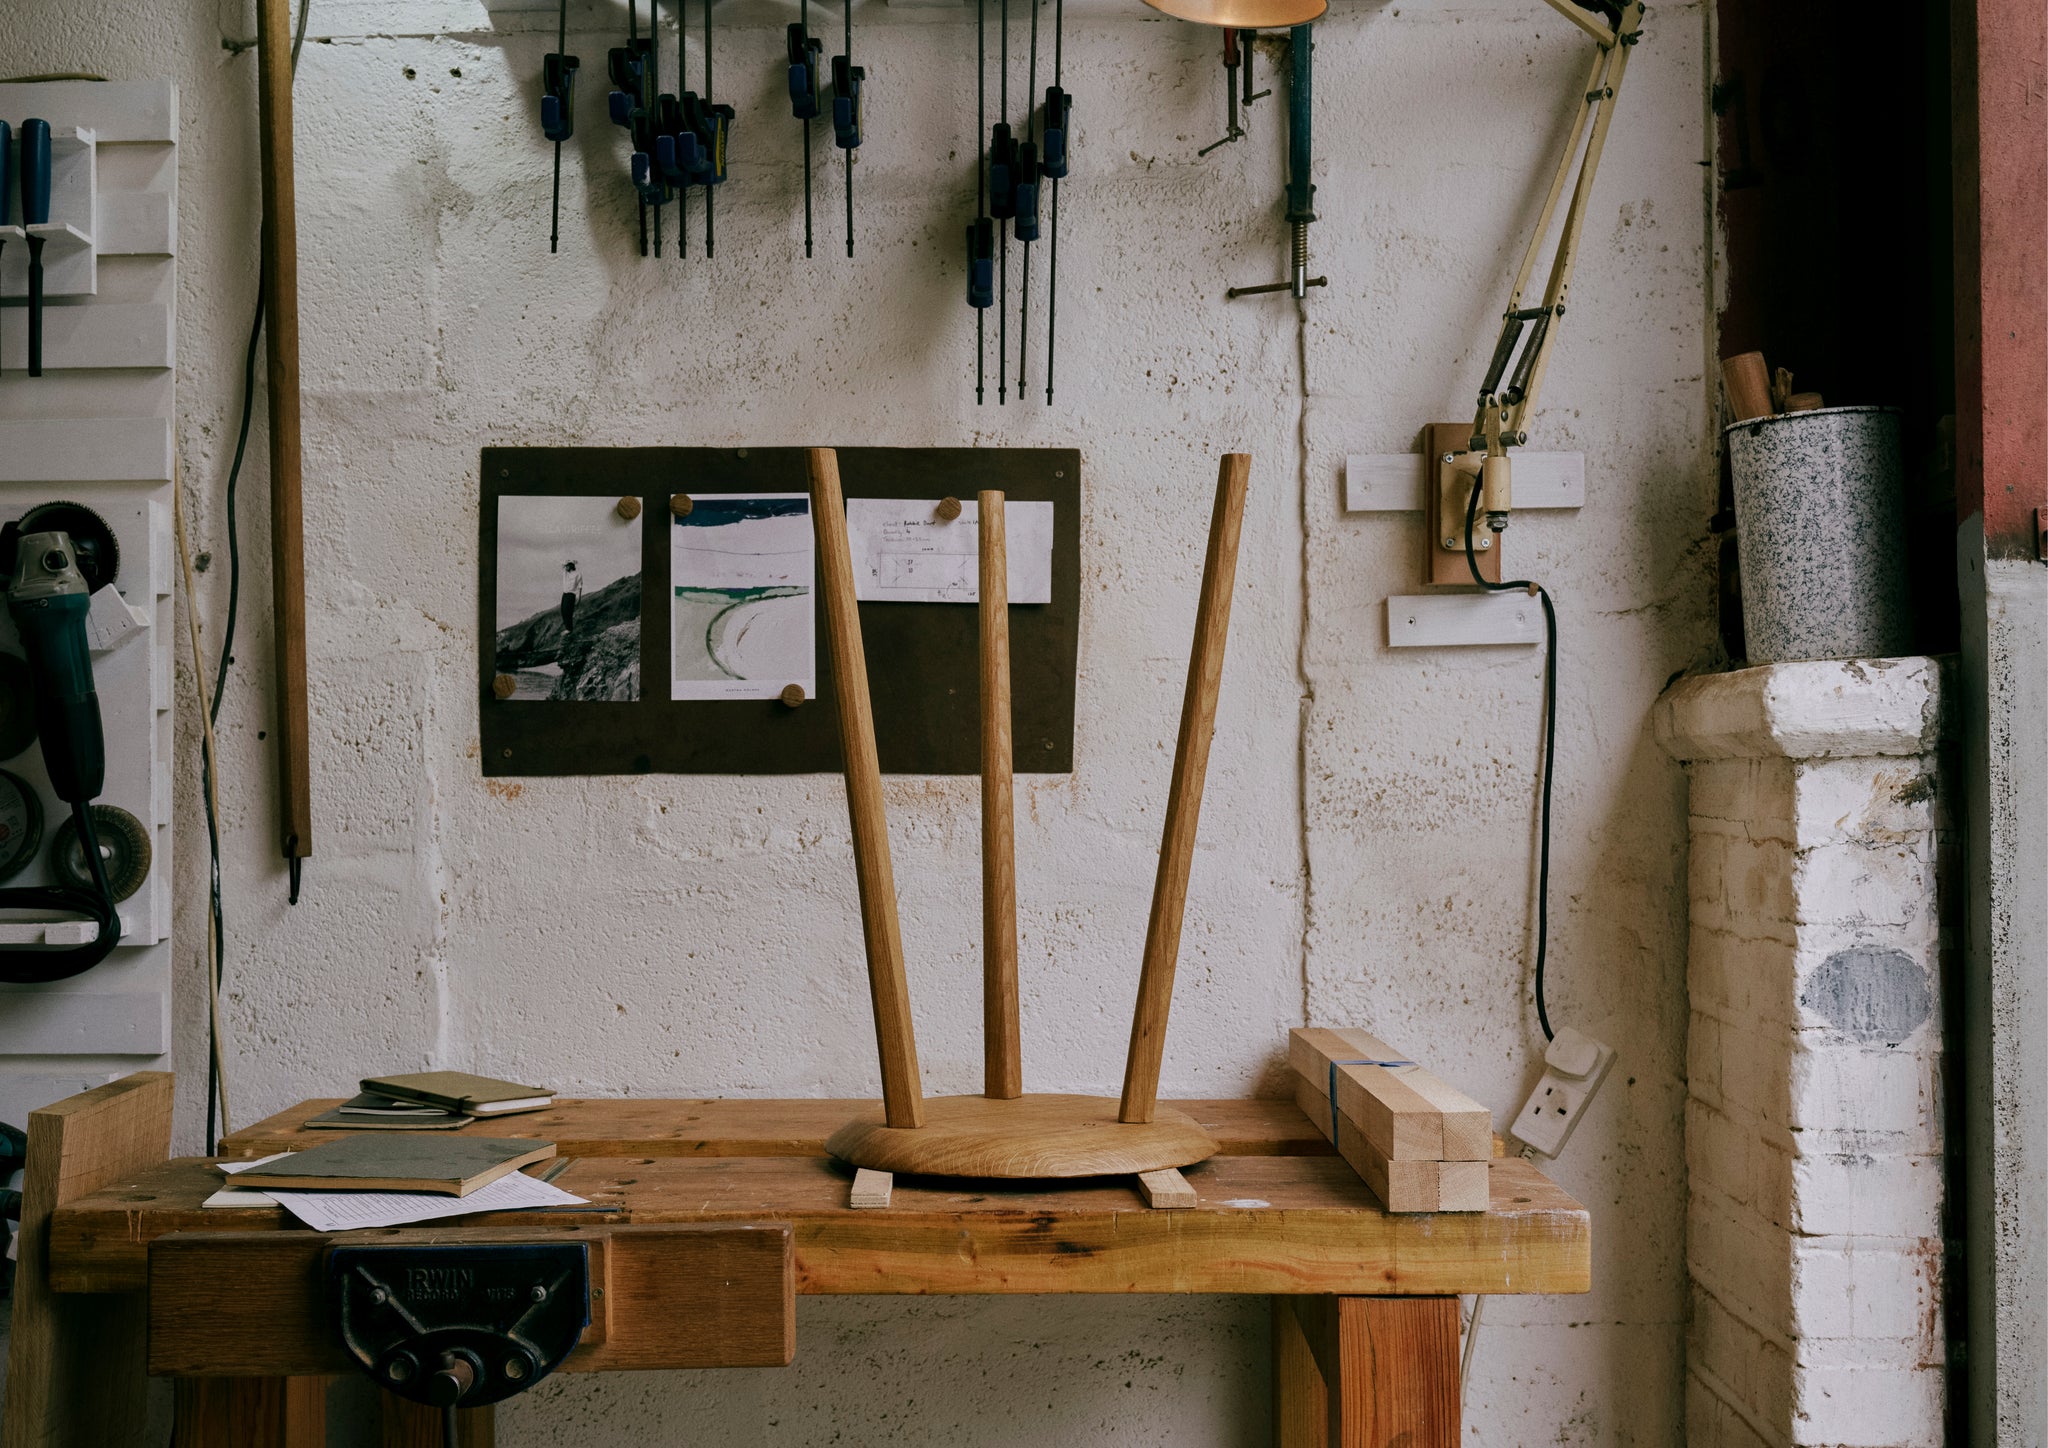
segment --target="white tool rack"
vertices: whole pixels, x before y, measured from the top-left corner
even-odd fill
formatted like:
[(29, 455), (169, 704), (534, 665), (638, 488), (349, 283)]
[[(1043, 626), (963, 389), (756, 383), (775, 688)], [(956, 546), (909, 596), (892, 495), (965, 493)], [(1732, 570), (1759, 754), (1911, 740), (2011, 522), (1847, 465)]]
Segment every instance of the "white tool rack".
[[(28, 287), (28, 237), (43, 241), (44, 293), (46, 300), (93, 295), (97, 289), (95, 237), (96, 137), (90, 128), (51, 125), (51, 197), (49, 222), (24, 227), (18, 180), (0, 202), (6, 223), (0, 230), (0, 297), (26, 299)], [(20, 177), (21, 117), (10, 112), (0, 116), (12, 126), (10, 179)]]
[[(177, 96), (169, 81), (0, 85), (0, 114), (19, 136), (21, 121), (38, 116), (52, 126), (52, 221), (45, 227), (45, 375), (26, 376), (26, 244), (18, 224), (0, 230), (0, 523), (41, 502), (63, 499), (89, 506), (109, 522), (121, 547), (117, 581), (93, 596), (88, 628), (106, 743), (107, 777), (99, 802), (123, 808), (150, 829), (153, 850), (147, 880), (121, 907), (123, 942), (106, 961), (73, 979), (39, 986), (0, 984), (0, 1121), (24, 1125), (28, 1110), (128, 1071), (168, 1063), (172, 977), (173, 544), (171, 487), (174, 419)], [(70, 812), (50, 791), (38, 744), (0, 765), (38, 790), (44, 808), (44, 844), (33, 864), (7, 885), (50, 883), (49, 842)], [(96, 925), (72, 919), (34, 921), (10, 911), (0, 942), (65, 944), (92, 938)], [(13, 626), (0, 607), (0, 651), (21, 652)], [(18, 195), (10, 202), (7, 221), (19, 222)]]

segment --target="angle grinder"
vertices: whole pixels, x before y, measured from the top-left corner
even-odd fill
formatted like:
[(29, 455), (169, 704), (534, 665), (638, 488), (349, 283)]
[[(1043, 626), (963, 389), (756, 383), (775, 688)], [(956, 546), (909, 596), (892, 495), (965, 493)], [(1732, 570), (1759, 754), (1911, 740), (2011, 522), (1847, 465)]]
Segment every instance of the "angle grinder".
[(87, 629), (91, 594), (111, 584), (118, 572), (119, 548), (110, 526), (93, 510), (72, 502), (49, 502), (32, 508), (0, 530), (0, 584), (25, 657), (37, 734), (52, 789), (70, 808), (90, 884), (19, 887), (0, 890), (0, 908), (52, 911), (93, 919), (99, 927), (96, 939), (77, 946), (0, 946), (0, 981), (39, 982), (69, 978), (100, 962), (120, 941), (120, 923), (115, 894), (108, 880), (91, 804), (104, 785), (105, 748)]

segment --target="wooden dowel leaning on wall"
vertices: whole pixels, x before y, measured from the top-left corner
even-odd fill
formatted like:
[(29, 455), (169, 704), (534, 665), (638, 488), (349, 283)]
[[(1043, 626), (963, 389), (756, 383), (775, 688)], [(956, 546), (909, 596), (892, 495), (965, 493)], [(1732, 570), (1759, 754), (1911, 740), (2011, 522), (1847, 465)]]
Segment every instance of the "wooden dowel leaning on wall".
[(921, 1127), (923, 1106), (887, 832), (879, 764), (842, 491), (833, 449), (810, 449), (808, 455), (812, 509), (846, 779), (863, 929), (882, 1080), (886, 1125), (893, 1127)]
[(290, 0), (259, 0), (258, 14), (263, 293), (265, 313), (271, 497), (276, 719), (280, 793), (280, 846), (292, 869), (293, 899), (298, 895), (298, 862), (312, 854), (301, 459), (301, 448)]
[(1012, 721), (1004, 493), (984, 490), (978, 494), (981, 760), (985, 1095), (996, 1099), (1013, 1099), (1022, 1095), (1016, 918)]
[(1207, 549), (1190, 666), (1169, 793), (1159, 864), (1151, 907), (1119, 1117), (1126, 1123), (1149, 1123), (1154, 1117), (1176, 963), (1207, 763), (1213, 732), (1250, 463), (1249, 454), (1231, 453), (1222, 458)]

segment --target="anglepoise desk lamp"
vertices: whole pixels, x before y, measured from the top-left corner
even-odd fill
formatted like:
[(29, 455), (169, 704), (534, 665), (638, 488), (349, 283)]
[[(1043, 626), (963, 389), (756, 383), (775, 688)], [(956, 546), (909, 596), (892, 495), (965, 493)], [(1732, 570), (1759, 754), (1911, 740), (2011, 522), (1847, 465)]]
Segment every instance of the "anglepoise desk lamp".
[[(1632, 47), (1639, 41), (1645, 6), (1637, 0), (1545, 0), (1593, 39), (1596, 49), (1582, 89), (1583, 98), (1538, 221), (1512, 285), (1499, 340), (1479, 392), (1467, 457), (1477, 461), (1481, 507), (1492, 534), (1506, 530), (1512, 505), (1511, 464), (1506, 448), (1526, 442), (1526, 423), (1541, 389), (1554, 323), (1563, 317), (1590, 197)], [(1523, 301), (1575, 163), (1578, 175), (1540, 304), (1526, 307)]]

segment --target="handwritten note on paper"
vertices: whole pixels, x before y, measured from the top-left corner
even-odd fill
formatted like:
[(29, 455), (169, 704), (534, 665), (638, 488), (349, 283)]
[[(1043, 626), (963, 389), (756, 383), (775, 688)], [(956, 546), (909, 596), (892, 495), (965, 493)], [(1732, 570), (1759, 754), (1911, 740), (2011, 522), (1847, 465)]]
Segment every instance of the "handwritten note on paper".
[[(939, 520), (932, 499), (852, 499), (846, 504), (858, 599), (865, 601), (978, 603), (979, 504), (962, 498), (961, 515), (949, 522)], [(1012, 604), (1050, 603), (1054, 505), (1050, 502), (1009, 501), (1004, 509), (1009, 600)]]

